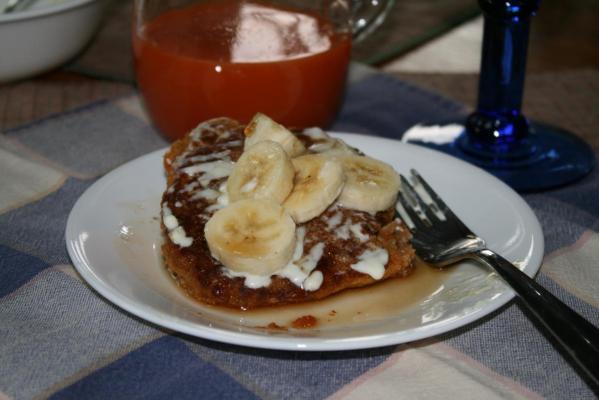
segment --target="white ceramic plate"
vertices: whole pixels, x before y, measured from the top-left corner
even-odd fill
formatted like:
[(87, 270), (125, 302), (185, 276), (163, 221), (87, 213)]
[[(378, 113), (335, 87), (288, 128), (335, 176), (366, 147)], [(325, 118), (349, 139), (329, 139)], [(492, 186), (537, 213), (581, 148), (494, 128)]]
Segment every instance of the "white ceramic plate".
[[(441, 272), (420, 264), (414, 276), (384, 283), (368, 289), (350, 291), (319, 303), (251, 312), (228, 311), (199, 304), (189, 299), (176, 287), (162, 266), (160, 249), (159, 204), (165, 185), (161, 150), (136, 159), (111, 172), (91, 186), (76, 203), (68, 219), (66, 237), (68, 251), (76, 268), (84, 279), (104, 297), (133, 314), (158, 325), (191, 335), (223, 342), (255, 347), (290, 350), (341, 350), (376, 347), (412, 341), (446, 332), (474, 321), (497, 309), (513, 297), (513, 293), (489, 268), (465, 262)], [(530, 276), (534, 276), (541, 264), (544, 244), (541, 228), (533, 212), (519, 196), (503, 183), (480, 169), (432, 150), (387, 139), (353, 134), (336, 134), (348, 143), (392, 165), (402, 174), (414, 167), (420, 172), (473, 231), (486, 239), (489, 247), (516, 264)], [(308, 315), (315, 317), (318, 325), (309, 329), (294, 329), (292, 323), (296, 318)], [(272, 323), (289, 329), (277, 329)]]

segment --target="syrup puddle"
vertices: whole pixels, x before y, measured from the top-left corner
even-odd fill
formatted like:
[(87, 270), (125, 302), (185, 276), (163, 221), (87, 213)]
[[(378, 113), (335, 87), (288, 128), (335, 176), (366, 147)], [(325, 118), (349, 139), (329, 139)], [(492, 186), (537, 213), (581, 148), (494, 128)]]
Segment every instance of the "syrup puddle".
[(279, 326), (290, 327), (295, 320), (303, 316), (310, 315), (317, 319), (317, 329), (338, 328), (358, 324), (371, 323), (396, 317), (408, 308), (417, 305), (442, 288), (447, 272), (432, 268), (422, 262), (418, 262), (413, 273), (406, 278), (398, 278), (389, 280), (367, 287), (347, 290), (331, 297), (318, 301), (294, 305), (266, 308), (246, 311), (224, 310), (227, 314), (235, 317), (250, 326), (267, 326), (269, 321)]
[[(311, 316), (316, 318), (316, 325), (311, 329), (300, 329), (307, 337), (312, 332), (330, 330), (338, 331), (343, 328), (367, 325), (400, 317), (407, 310), (418, 307), (444, 288), (444, 284), (451, 270), (438, 270), (418, 261), (414, 272), (406, 278), (391, 279), (368, 287), (348, 290), (323, 300), (301, 304), (266, 308), (246, 311), (229, 309), (201, 304), (188, 297), (175, 283), (164, 268), (160, 249), (161, 243), (158, 220), (151, 218), (125, 222), (119, 227), (114, 241), (115, 249), (129, 272), (157, 295), (167, 298), (172, 304), (173, 313), (192, 314), (205, 322), (230, 329), (232, 325), (239, 328), (256, 328), (274, 334), (285, 332), (277, 327), (298, 331), (292, 328), (293, 322), (302, 317)], [(420, 320), (420, 311), (415, 311), (418, 315), (416, 319)]]

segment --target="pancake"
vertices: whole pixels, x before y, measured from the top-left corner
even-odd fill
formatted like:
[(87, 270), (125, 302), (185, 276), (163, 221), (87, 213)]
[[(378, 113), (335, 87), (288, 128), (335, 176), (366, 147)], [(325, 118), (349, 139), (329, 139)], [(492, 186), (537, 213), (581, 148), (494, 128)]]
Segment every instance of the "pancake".
[[(164, 236), (163, 253), (166, 267), (179, 286), (192, 298), (202, 303), (240, 309), (249, 309), (298, 303), (322, 299), (344, 290), (373, 284), (391, 278), (408, 276), (414, 268), (414, 251), (410, 244), (410, 233), (403, 223), (395, 217), (394, 207), (374, 214), (347, 208), (334, 203), (318, 216), (297, 226), (303, 246), (302, 256), (316, 257), (314, 270), (322, 273), (322, 282), (317, 290), (305, 290), (300, 284), (280, 275), (275, 274), (270, 277), (268, 286), (251, 287), (243, 276), (233, 273), (212, 256), (204, 232), (205, 225), (214, 213), (228, 204), (225, 186), (233, 164), (244, 153), (244, 125), (227, 118), (218, 118), (202, 123), (185, 137), (173, 143), (163, 160), (167, 178), (167, 188), (163, 195), (161, 226)], [(375, 255), (386, 252), (383, 275), (374, 277), (368, 273), (358, 271), (355, 266), (369, 254)], [(326, 146), (327, 139), (299, 132), (295, 135), (307, 149)]]

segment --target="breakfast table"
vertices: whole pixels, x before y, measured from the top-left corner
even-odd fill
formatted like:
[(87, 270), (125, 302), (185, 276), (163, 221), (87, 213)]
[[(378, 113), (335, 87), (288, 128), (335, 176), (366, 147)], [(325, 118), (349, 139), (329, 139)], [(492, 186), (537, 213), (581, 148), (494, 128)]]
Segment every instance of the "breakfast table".
[[(147, 321), (113, 304), (90, 286), (74, 268), (65, 243), (65, 227), (73, 205), (88, 188), (112, 170), (136, 158), (168, 146), (169, 142), (154, 129), (132, 80), (127, 41), (120, 40), (128, 34), (130, 8), (121, 4), (110, 9), (104, 25), (89, 48), (68, 64), (45, 75), (0, 85), (0, 288), (0, 400), (40, 398), (124, 398), (403, 399), (538, 399), (594, 399), (599, 392), (556, 348), (544, 331), (530, 320), (515, 299), (487, 315), (454, 330), (415, 341), (372, 348), (338, 351), (289, 351), (247, 347), (184, 334)], [(418, 0), (397, 5), (428, 16), (426, 33), (421, 26), (402, 27), (410, 40), (368, 53), (371, 44), (358, 48), (350, 70), (345, 99), (331, 130), (364, 134), (400, 140), (404, 131), (423, 121), (434, 123), (466, 116), (477, 100), (477, 46), (481, 23), (469, 2), (460, 2), (459, 14), (449, 4), (439, 8), (436, 21)], [(599, 321), (599, 168), (580, 180), (560, 188), (521, 194), (540, 222), (545, 237), (544, 258), (535, 280), (596, 326)], [(554, 68), (532, 56), (523, 109), (528, 117), (569, 129), (599, 151), (599, 64)], [(444, 63), (458, 47), (464, 52), (460, 60)], [(388, 42), (398, 38), (384, 27), (380, 34)]]

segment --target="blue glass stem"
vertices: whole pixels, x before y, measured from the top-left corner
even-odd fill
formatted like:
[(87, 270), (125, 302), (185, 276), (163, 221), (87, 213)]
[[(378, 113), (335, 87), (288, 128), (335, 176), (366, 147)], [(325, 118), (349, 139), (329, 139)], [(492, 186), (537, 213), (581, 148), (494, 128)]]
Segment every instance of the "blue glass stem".
[(529, 30), (532, 19), (539, 5), (539, 0), (478, 0), (484, 15), (483, 44), (477, 110), (466, 119), (465, 130), (454, 142), (440, 144), (429, 141), (412, 141), (447, 153), (483, 168), (518, 191), (534, 191), (557, 187), (581, 179), (593, 169), (596, 159), (592, 148), (574, 135), (562, 129), (535, 121), (529, 122), (521, 112), (525, 75)]
[(525, 73), (529, 31), (531, 19), (538, 6), (538, 0), (521, 1), (489, 0), (480, 0), (479, 4), (484, 14), (484, 29), (477, 110), (468, 117), (466, 124), (467, 135), (463, 143), (466, 151), (485, 153), (498, 157), (528, 156), (532, 151), (531, 147), (527, 146), (524, 139), (529, 135), (529, 124), (521, 112)]

